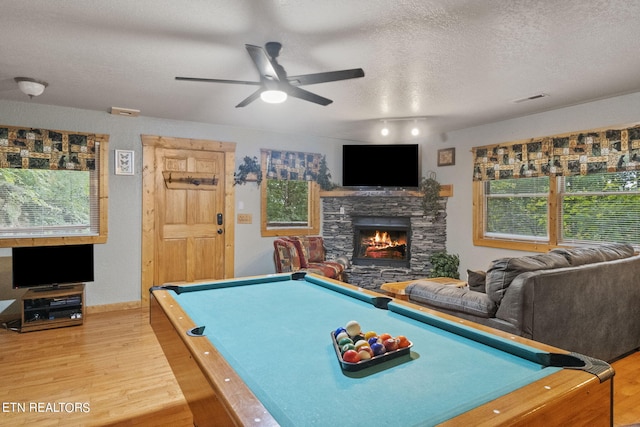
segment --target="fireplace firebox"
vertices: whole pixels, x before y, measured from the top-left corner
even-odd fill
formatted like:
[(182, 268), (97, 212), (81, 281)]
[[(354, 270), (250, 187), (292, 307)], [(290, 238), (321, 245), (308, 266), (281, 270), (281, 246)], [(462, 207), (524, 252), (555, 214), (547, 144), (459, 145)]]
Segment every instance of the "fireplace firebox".
[(352, 259), (353, 264), (404, 267), (409, 267), (410, 255), (410, 245), (411, 227), (410, 218), (402, 217), (363, 217), (353, 217), (354, 241), (354, 253)]

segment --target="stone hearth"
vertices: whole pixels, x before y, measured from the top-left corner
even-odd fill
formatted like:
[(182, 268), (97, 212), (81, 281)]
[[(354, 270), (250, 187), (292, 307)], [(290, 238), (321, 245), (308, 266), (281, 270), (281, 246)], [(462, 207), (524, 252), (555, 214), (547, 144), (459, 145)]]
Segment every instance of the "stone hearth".
[(398, 217), (409, 218), (411, 226), (411, 235), (409, 252), (410, 256), (409, 267), (390, 267), (386, 265), (352, 265), (345, 270), (346, 282), (367, 289), (377, 290), (382, 283), (412, 280), (427, 277), (431, 266), (429, 260), (432, 254), (446, 250), (446, 198), (442, 199), (440, 212), (436, 221), (431, 217), (426, 217), (423, 212), (421, 195), (415, 192), (397, 191), (330, 191), (321, 193), (322, 203), (322, 232), (327, 253), (327, 258), (333, 259), (345, 255), (351, 262), (354, 251), (354, 230), (353, 219), (357, 217), (370, 216)]

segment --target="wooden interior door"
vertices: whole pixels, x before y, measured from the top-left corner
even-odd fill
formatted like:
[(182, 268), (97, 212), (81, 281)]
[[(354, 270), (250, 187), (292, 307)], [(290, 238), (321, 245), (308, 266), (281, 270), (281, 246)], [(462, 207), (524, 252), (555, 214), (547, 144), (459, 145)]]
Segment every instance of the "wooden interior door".
[(148, 288), (169, 282), (176, 283), (219, 279), (233, 277), (233, 240), (234, 208), (233, 177), (235, 144), (185, 139), (143, 136), (144, 157), (143, 185), (144, 189), (143, 202), (143, 278), (142, 301), (148, 305)]

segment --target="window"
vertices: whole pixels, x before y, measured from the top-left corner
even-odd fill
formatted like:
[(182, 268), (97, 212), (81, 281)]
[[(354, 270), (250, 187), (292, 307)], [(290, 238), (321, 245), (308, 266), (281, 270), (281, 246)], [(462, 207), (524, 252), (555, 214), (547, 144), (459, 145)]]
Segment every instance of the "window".
[(266, 179), (261, 186), (262, 196), (262, 236), (303, 235), (319, 233), (319, 185), (313, 181), (282, 180)]
[(634, 171), (565, 177), (543, 177), (474, 182), (474, 245), (537, 251), (546, 251), (553, 246), (595, 242), (622, 242), (640, 246), (640, 172)]
[(0, 168), (0, 247), (85, 243), (102, 243), (106, 242), (107, 224), (107, 208), (105, 167), (101, 159), (106, 149), (106, 141), (96, 152), (95, 169), (91, 171), (38, 169)]
[(561, 205), (561, 243), (598, 242), (616, 242), (640, 245), (640, 171), (611, 173), (559, 178)]
[(545, 177), (525, 179), (505, 179), (497, 181), (485, 181), (486, 211), (485, 236), (497, 238), (512, 238), (530, 240), (548, 238), (548, 212), (547, 197), (549, 190), (549, 177)]
[(261, 150), (261, 176), (267, 178), (262, 181), (261, 190), (261, 233), (262, 237), (273, 236), (302, 235), (318, 234), (320, 229), (320, 202), (319, 193), (320, 187), (317, 181), (322, 156), (318, 154), (270, 150)]

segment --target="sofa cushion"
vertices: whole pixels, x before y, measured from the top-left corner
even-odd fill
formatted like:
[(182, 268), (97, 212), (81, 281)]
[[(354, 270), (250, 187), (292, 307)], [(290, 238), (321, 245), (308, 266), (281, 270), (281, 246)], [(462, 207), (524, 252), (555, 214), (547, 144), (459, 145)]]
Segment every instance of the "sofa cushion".
[(425, 280), (420, 280), (410, 284), (406, 287), (405, 291), (410, 301), (421, 303), (432, 307), (445, 309), (469, 314), (480, 317), (487, 318), (494, 317), (498, 305), (493, 301), (484, 293), (471, 291), (467, 288), (459, 288), (454, 286), (442, 284)]
[(486, 271), (479, 271), (467, 270), (467, 279), (468, 285), (470, 290), (478, 292), (486, 293)]
[(634, 255), (634, 249), (632, 245), (626, 244), (612, 243), (614, 244), (605, 244), (597, 246), (581, 247), (567, 249), (565, 248), (557, 248), (552, 250), (551, 253), (556, 253), (565, 257), (571, 266), (578, 266), (592, 263), (609, 261), (618, 259), (622, 259), (630, 257)]
[(486, 292), (489, 298), (497, 304), (500, 304), (505, 292), (515, 277), (525, 272), (565, 267), (569, 267), (569, 263), (565, 257), (557, 253), (551, 253), (509, 258), (504, 258), (493, 261), (490, 267), (487, 271), (486, 288)]

